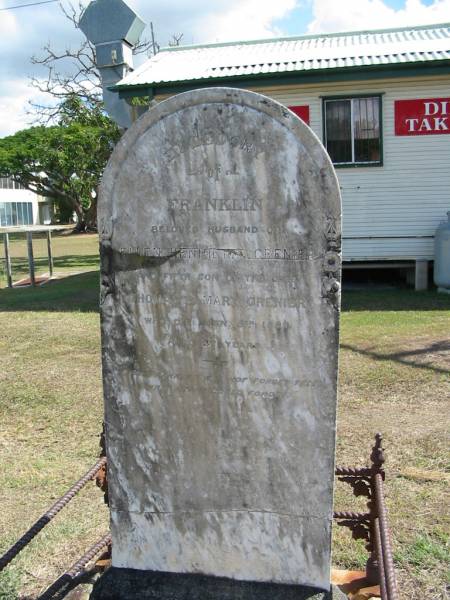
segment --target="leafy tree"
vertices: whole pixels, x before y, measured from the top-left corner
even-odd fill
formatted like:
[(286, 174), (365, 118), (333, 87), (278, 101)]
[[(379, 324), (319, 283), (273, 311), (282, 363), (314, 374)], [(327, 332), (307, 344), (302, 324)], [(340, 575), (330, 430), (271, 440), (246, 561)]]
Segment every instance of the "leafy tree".
[(120, 131), (114, 122), (106, 116), (99, 105), (88, 106), (76, 94), (67, 97), (61, 105), (58, 124), (51, 126), (36, 126), (21, 131), (0, 140), (0, 177), (11, 177), (26, 188), (44, 197), (52, 198), (62, 206), (71, 208), (77, 215), (77, 230), (82, 231), (96, 226), (96, 206), (98, 185), (104, 168), (115, 144), (120, 137)]

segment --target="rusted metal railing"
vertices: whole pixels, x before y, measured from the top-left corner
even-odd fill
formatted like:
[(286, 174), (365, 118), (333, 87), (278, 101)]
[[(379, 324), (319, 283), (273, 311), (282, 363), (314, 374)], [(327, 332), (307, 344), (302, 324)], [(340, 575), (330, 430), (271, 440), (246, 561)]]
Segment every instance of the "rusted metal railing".
[(67, 590), (73, 584), (77, 577), (82, 576), (85, 572), (86, 565), (94, 559), (97, 555), (111, 544), (111, 536), (109, 533), (105, 535), (96, 543), (80, 558), (61, 576), (41, 595), (36, 600), (53, 600), (58, 592)]
[[(370, 512), (335, 511), (332, 516), (339, 526), (344, 526), (351, 530), (353, 538), (365, 540), (369, 556), (366, 568), (366, 578), (368, 582), (379, 585), (382, 600), (398, 600), (397, 584), (393, 562), (391, 541), (384, 495), (384, 455), (382, 447), (382, 436), (376, 433), (375, 442), (370, 458), (371, 466), (358, 468), (348, 467), (336, 467), (335, 473), (339, 481), (345, 482), (351, 486), (355, 496), (363, 496), (368, 499), (367, 506)], [(103, 431), (100, 442), (101, 458), (45, 513), (30, 528), (0, 559), (0, 571), (58, 514), (90, 480), (96, 479), (97, 486), (104, 492), (105, 503), (108, 503), (107, 460), (105, 454), (105, 440)], [(58, 594), (77, 584), (77, 579), (83, 575), (86, 565), (106, 547), (111, 547), (111, 537), (109, 532), (95, 544), (43, 593), (37, 600), (54, 600)]]
[(385, 580), (384, 584), (386, 597), (386, 600), (398, 600), (397, 584), (393, 561), (390, 533), (387, 520), (387, 510), (385, 504), (383, 485), (383, 480), (381, 474), (377, 473), (374, 477), (374, 482), (376, 502), (376, 522), (375, 526), (379, 531), (381, 551), (378, 557), (378, 561)]
[(76, 495), (89, 481), (93, 479), (106, 463), (106, 457), (103, 456), (62, 496), (41, 516), (19, 540), (0, 557), (0, 572), (29, 544), (29, 543)]
[(385, 461), (381, 434), (376, 434), (375, 441), (370, 458), (371, 466), (359, 468), (341, 467), (336, 468), (337, 479), (350, 485), (355, 496), (364, 496), (368, 499), (367, 506), (370, 512), (366, 513), (347, 512), (343, 511), (334, 513), (334, 518), (340, 526), (348, 527), (352, 532), (353, 538), (365, 540), (369, 556), (366, 567), (366, 577), (369, 582), (380, 585), (381, 600), (398, 600), (397, 582), (394, 568), (390, 533), (388, 523), (384, 492), (384, 483), (385, 473), (383, 467)]
[[(386, 581), (386, 577), (384, 567), (384, 561), (379, 559), (378, 564), (380, 590), (382, 599), (387, 598)], [(380, 529), (378, 520), (375, 520), (374, 525), (374, 539), (376, 551), (378, 557), (383, 557), (383, 549), (381, 540)]]

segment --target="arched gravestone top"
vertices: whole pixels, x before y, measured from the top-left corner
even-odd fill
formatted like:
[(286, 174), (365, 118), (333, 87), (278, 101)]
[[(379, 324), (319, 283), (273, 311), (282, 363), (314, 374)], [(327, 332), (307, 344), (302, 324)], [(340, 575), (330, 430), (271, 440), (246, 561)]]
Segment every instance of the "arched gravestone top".
[(313, 132), (285, 107), (257, 93), (225, 88), (214, 88), (183, 93), (154, 107), (133, 125), (116, 147), (104, 175), (99, 202), (102, 274), (101, 303), (104, 389), (114, 566), (182, 573), (201, 573), (248, 581), (305, 584), (328, 590), (333, 487), (340, 274), (340, 195), (336, 176), (325, 150)]

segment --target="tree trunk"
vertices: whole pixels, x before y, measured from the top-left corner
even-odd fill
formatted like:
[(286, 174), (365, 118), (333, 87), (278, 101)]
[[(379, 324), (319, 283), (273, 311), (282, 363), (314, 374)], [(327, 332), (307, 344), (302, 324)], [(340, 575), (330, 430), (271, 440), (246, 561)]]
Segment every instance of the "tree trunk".
[(86, 216), (85, 211), (80, 203), (77, 201), (78, 202), (74, 202), (74, 210), (76, 214), (77, 218), (77, 221), (74, 232), (81, 233), (86, 231)]
[(91, 201), (90, 207), (86, 212), (86, 224), (87, 230), (92, 231), (97, 231), (97, 195)]

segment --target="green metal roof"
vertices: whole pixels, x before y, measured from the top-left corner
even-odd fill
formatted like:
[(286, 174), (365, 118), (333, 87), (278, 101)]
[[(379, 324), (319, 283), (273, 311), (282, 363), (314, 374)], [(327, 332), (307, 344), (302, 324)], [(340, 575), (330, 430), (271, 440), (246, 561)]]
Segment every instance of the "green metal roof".
[(122, 90), (162, 87), (178, 84), (261, 77), (279, 77), (283, 75), (321, 72), (330, 73), (334, 70), (364, 69), (410, 65), (438, 64), (442, 61), (450, 62), (450, 23), (432, 25), (378, 30), (300, 36), (283, 38), (165, 48), (119, 82), (113, 89)]

